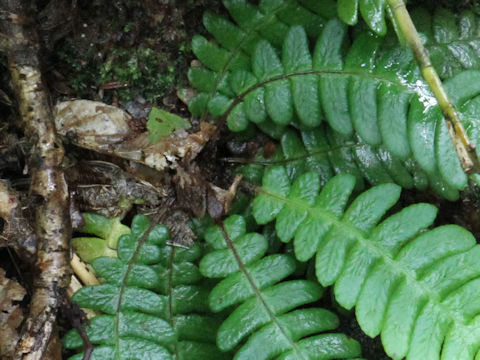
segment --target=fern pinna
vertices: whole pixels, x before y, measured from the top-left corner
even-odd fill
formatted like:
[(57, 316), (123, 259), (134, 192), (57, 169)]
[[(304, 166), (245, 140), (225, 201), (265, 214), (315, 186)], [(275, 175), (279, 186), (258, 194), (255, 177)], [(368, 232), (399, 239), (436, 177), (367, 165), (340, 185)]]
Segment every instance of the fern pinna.
[(381, 335), (385, 350), (393, 359), (424, 360), (436, 359), (451, 360), (468, 360), (480, 357), (480, 303), (477, 295), (480, 290), (480, 249), (471, 233), (458, 226), (448, 225), (426, 230), (434, 221), (437, 211), (433, 205), (421, 203), (407, 207), (381, 221), (385, 214), (399, 199), (400, 187), (394, 184), (384, 184), (374, 187), (360, 195), (347, 207), (356, 179), (350, 175), (338, 175), (329, 181), (320, 192), (320, 180), (315, 173), (306, 172), (291, 183), (284, 167), (276, 166), (267, 169), (259, 195), (254, 201), (253, 215), (260, 225), (275, 220), (276, 233), (283, 242), (293, 241), (296, 257), (303, 262), (315, 256), (317, 278), (323, 286), (334, 285), (334, 292), (338, 303), (348, 309), (356, 306), (357, 319), (363, 331), (371, 337)]
[[(148, 218), (143, 215), (137, 215), (132, 219), (131, 234), (122, 235), (118, 242), (118, 258), (110, 257), (101, 257), (94, 260), (92, 265), (97, 275), (105, 280), (103, 284), (85, 287), (76, 292), (72, 299), (81, 307), (100, 311), (105, 314), (94, 317), (85, 329), (89, 339), (95, 346), (91, 359), (132, 359), (136, 358), (158, 360), (228, 359), (227, 355), (218, 351), (215, 345), (215, 335), (219, 322), (216, 317), (208, 315), (209, 311), (207, 300), (209, 289), (201, 281), (202, 277), (193, 262), (201, 256), (201, 249), (196, 244), (189, 249), (180, 249), (166, 244), (169, 237), (168, 229), (160, 225), (151, 226)], [(63, 342), (65, 347), (69, 349), (82, 348), (83, 342), (77, 330), (73, 330), (65, 335)], [(82, 353), (72, 357), (72, 359), (82, 359)]]
[(262, 148), (249, 164), (237, 167), (236, 172), (242, 174), (247, 181), (257, 184), (261, 183), (264, 166), (283, 163), (290, 178), (294, 179), (306, 171), (315, 171), (320, 178), (321, 186), (337, 173), (346, 173), (356, 176), (356, 189), (361, 190), (365, 188), (365, 180), (374, 185), (385, 183), (394, 182), (407, 189), (415, 188), (419, 190), (424, 190), (429, 186), (446, 199), (453, 200), (458, 199), (458, 191), (445, 186), (442, 182), (433, 177), (429, 177), (413, 160), (401, 161), (382, 148), (375, 148), (355, 138), (343, 136), (327, 128), (320, 126), (314, 129), (308, 129), (299, 131), (289, 128), (280, 133), (271, 133), (271, 136), (279, 141), (279, 148), (273, 155), (266, 159)]
[[(467, 177), (462, 170), (441, 112), (423, 80), (411, 53), (390, 37), (380, 38), (369, 32), (362, 32), (355, 35), (351, 44), (346, 25), (335, 19), (327, 21), (318, 38), (313, 39), (308, 26), (310, 20), (297, 21), (299, 25), (280, 30), (281, 39), (270, 40), (264, 30), (270, 25), (279, 23), (278, 17), (268, 15), (276, 12), (270, 1), (261, 1), (255, 13), (270, 10), (261, 17), (266, 23), (246, 22), (243, 11), (246, 7), (252, 17), (255, 7), (245, 1), (224, 1), (239, 27), (208, 12), (204, 18), (205, 25), (221, 46), (196, 36), (193, 41), (193, 49), (204, 66), (192, 68), (189, 74), (190, 81), (200, 92), (190, 105), (191, 113), (200, 114), (206, 111), (215, 116), (225, 116), (231, 131), (242, 131), (252, 122), (262, 129), (272, 123), (281, 128), (289, 124), (303, 129), (317, 127), (324, 119), (334, 131), (344, 136), (358, 135), (362, 142), (374, 147), (381, 147), (391, 156), (403, 161), (413, 158), (434, 183), (434, 187), (450, 199), (458, 199), (458, 190), (463, 190), (467, 184)], [(458, 74), (458, 66), (449, 70), (442, 66), (456, 53), (456, 64), (460, 63), (462, 69), (478, 69), (476, 43), (473, 39), (476, 26), (467, 15), (460, 19), (464, 25), (461, 32), (451, 26), (444, 31), (451, 35), (442, 37), (442, 29), (427, 34), (435, 34), (428, 42), (436, 51), (434, 59), (442, 69), (443, 76), (459, 74), (445, 85), (456, 106), (463, 110), (464, 105), (480, 93), (480, 86), (476, 79), (479, 75), (475, 70)], [(478, 141), (477, 117), (468, 119), (474, 143)], [(314, 40), (316, 46), (312, 54), (309, 48), (310, 40)], [(459, 86), (467, 77), (469, 87)], [(227, 33), (237, 35), (229, 37), (230, 43), (224, 38)], [(452, 20), (456, 24), (456, 17), (448, 13)], [(278, 8), (282, 8), (281, 1), (277, 1)], [(275, 22), (268, 22), (272, 16)]]
[(71, 239), (71, 245), (76, 254), (86, 263), (90, 263), (95, 259), (102, 256), (116, 256), (116, 251), (119, 238), (124, 234), (130, 234), (130, 229), (127, 225), (122, 224), (119, 217), (110, 218), (94, 213), (82, 213), (85, 224), (80, 231), (84, 236), (75, 237)]
[(268, 246), (267, 240), (259, 233), (246, 233), (245, 219), (237, 215), (233, 215), (224, 221), (223, 229), (217, 226), (209, 228), (204, 238), (214, 250), (203, 257), (200, 263), (200, 270), (203, 275), (210, 278), (223, 279), (212, 290), (209, 297), (209, 305), (215, 313), (229, 308), (231, 313), (219, 328), (217, 336), (217, 346), (226, 352), (235, 349), (235, 360), (245, 360), (280, 359), (284, 360), (337, 359), (353, 358), (360, 355), (360, 346), (355, 340), (347, 338), (344, 334), (322, 332), (335, 329), (338, 325), (338, 318), (327, 310), (311, 306), (322, 296), (323, 288), (314, 282), (306, 280), (284, 280), (295, 271), (296, 261), (288, 255), (276, 254), (265, 256)]

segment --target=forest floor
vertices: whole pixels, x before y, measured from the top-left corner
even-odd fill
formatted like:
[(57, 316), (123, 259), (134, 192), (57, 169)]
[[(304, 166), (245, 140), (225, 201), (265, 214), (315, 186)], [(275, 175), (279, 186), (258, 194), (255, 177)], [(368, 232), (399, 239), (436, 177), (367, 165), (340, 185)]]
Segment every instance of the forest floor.
[[(201, 21), (204, 10), (223, 12), (218, 0), (185, 0), (181, 1), (155, 0), (74, 1), (66, 0), (39, 1), (40, 11), (37, 18), (43, 49), (42, 58), (47, 85), (54, 103), (74, 99), (89, 99), (115, 105), (127, 111), (144, 125), (153, 105), (189, 119), (188, 109), (183, 100), (189, 94), (187, 71), (194, 58), (190, 43), (193, 35), (206, 33)], [(201, 170), (207, 173), (206, 178), (221, 187), (227, 188), (232, 179), (220, 158), (246, 154), (259, 147), (255, 145), (256, 139), (245, 141), (234, 137), (223, 131), (218, 141), (204, 150), (197, 162)], [(440, 200), (433, 195), (405, 192), (401, 205), (422, 201), (432, 202), (440, 207), (439, 218), (436, 224), (457, 223), (468, 228), (477, 236), (480, 232), (476, 204), (468, 199), (454, 204)], [(4, 135), (13, 131), (21, 138), (21, 130), (13, 125), (18, 115), (5, 58), (0, 58), (0, 150), (11, 147), (12, 139), (8, 140)], [(365, 358), (372, 360), (389, 359), (384, 353), (379, 339), (371, 339), (362, 334), (352, 313), (340, 309), (342, 321), (339, 331), (347, 333), (361, 342)], [(28, 180), (24, 174), (25, 164), (21, 156), (15, 156), (22, 148), (20, 143), (0, 160), (0, 178), (9, 178), (18, 191), (25, 192), (28, 187)], [(28, 268), (22, 265), (13, 253), (7, 249), (0, 249), (0, 261), (8, 276), (14, 278), (24, 285), (28, 284), (32, 275)], [(67, 144), (65, 149), (73, 155), (94, 159), (99, 158), (94, 153), (76, 148)], [(65, 311), (61, 311), (60, 325), (64, 327), (61, 333), (71, 325)], [(328, 294), (322, 301), (323, 306), (337, 308)]]

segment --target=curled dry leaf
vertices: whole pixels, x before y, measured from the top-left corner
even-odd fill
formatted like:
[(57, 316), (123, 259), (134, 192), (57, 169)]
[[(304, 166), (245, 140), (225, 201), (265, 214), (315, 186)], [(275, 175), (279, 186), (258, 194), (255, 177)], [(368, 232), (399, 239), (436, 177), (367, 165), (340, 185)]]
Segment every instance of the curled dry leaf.
[(225, 215), (229, 210), (236, 193), (241, 176), (237, 176), (228, 190), (225, 190), (205, 180), (197, 164), (190, 164), (187, 172), (181, 168), (177, 169), (177, 172), (173, 180), (176, 186), (177, 200), (179, 208), (190, 209), (195, 217), (202, 218), (207, 212), (213, 219), (218, 219)]
[(114, 145), (124, 142), (128, 137), (132, 135), (132, 131), (129, 125), (132, 116), (118, 108), (98, 102), (86, 100), (76, 100), (58, 103), (55, 108), (55, 125), (58, 133), (69, 138), (73, 142), (79, 146), (102, 152), (111, 150)]
[(78, 146), (142, 163), (157, 170), (172, 169), (178, 168), (179, 161), (186, 157), (193, 159), (200, 151), (213, 134), (216, 128), (214, 125), (205, 122), (200, 124), (200, 130), (195, 133), (189, 133), (181, 129), (153, 144), (149, 141), (147, 132), (139, 132), (134, 119), (126, 112), (116, 107), (93, 101), (85, 100), (75, 100), (59, 103), (55, 108), (55, 120), (57, 132)]

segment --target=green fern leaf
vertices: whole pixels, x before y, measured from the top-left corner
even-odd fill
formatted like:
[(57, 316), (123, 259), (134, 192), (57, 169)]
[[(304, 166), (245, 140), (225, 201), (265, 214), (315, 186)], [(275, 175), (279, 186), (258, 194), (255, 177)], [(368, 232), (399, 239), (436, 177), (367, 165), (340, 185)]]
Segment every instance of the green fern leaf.
[[(327, 20), (334, 16), (332, 0), (313, 1), (309, 0), (296, 1), (292, 0), (262, 0), (258, 7), (245, 0), (224, 0), (223, 3), (237, 24), (207, 11), (204, 15), (203, 22), (208, 31), (214, 36), (220, 47), (215, 42), (208, 42), (205, 38), (197, 36), (193, 38), (192, 45), (193, 51), (206, 67), (215, 71), (207, 77), (205, 71), (198, 68), (192, 68), (189, 72), (189, 78), (195, 88), (200, 89), (204, 92), (196, 96), (189, 105), (190, 110), (193, 114), (201, 115), (208, 109), (211, 114), (221, 115), (231, 104), (224, 95), (232, 96), (232, 92), (228, 80), (231, 70), (240, 68), (251, 71), (250, 67), (244, 62), (254, 51), (260, 40), (264, 40), (276, 47), (280, 47), (291, 25), (302, 25), (310, 36), (314, 37), (318, 36)], [(262, 108), (262, 104), (254, 98), (260, 91), (249, 96), (248, 106), (240, 105), (255, 118), (253, 105)], [(236, 128), (245, 127), (245, 123), (240, 122)], [(235, 123), (233, 117), (230, 122)], [(257, 120), (262, 118), (260, 114)]]
[(225, 235), (220, 227), (210, 227), (204, 238), (215, 250), (204, 256), (200, 263), (200, 272), (207, 277), (222, 279), (213, 289), (209, 297), (210, 308), (217, 312), (232, 307), (236, 307), (219, 328), (217, 336), (218, 347), (225, 351), (236, 349), (234, 360), (289, 359), (293, 360), (326, 359), (334, 358), (339, 359), (356, 357), (360, 355), (360, 348), (358, 343), (342, 334), (323, 332), (335, 329), (338, 325), (338, 318), (332, 313), (323, 309), (303, 306), (318, 301), (324, 290), (315, 282), (304, 280), (283, 281), (295, 271), (296, 263), (290, 256), (283, 254), (276, 254), (265, 256), (269, 244), (262, 235), (255, 233), (246, 233), (245, 218), (234, 214), (224, 221)]
[[(467, 184), (467, 177), (461, 167), (440, 110), (422, 78), (411, 53), (388, 39), (383, 40), (365, 32), (356, 38), (345, 56), (344, 51), (347, 40), (345, 25), (336, 19), (327, 22), (317, 41), (313, 54), (309, 53), (307, 33), (301, 26), (292, 26), (284, 36), (280, 56), (275, 44), (261, 38), (250, 56), (251, 68), (245, 67), (241, 69), (228, 68), (230, 73), (222, 72), (226, 84), (235, 95), (230, 96), (219, 88), (219, 93), (209, 101), (208, 108), (212, 114), (225, 116), (232, 131), (243, 131), (251, 121), (263, 129), (269, 118), (280, 128), (290, 124), (298, 127), (311, 128), (318, 126), (324, 115), (329, 127), (346, 137), (356, 133), (368, 146), (381, 147), (398, 160), (403, 161), (413, 158), (432, 180), (430, 185), (440, 192), (447, 193), (450, 200), (458, 198), (457, 190), (463, 190)], [(455, 105), (462, 110), (464, 104), (476, 96), (480, 87), (478, 82), (468, 81), (469, 86), (462, 86), (457, 77), (464, 79), (479, 76), (472, 70), (464, 75), (460, 73), (445, 84), (449, 95), (461, 91), (461, 96), (453, 96)], [(357, 154), (363, 156), (365, 151)]]
[(358, 20), (358, 12), (360, 14), (372, 31), (379, 35), (385, 35), (387, 30), (386, 20), (385, 20), (387, 13), (396, 27), (395, 19), (391, 14), (391, 12), (386, 0), (338, 0), (338, 14), (339, 18), (349, 25), (355, 25)]
[(291, 183), (284, 167), (275, 166), (267, 168), (260, 193), (254, 203), (254, 216), (260, 225), (276, 220), (276, 232), (282, 241), (293, 241), (296, 258), (304, 262), (315, 256), (317, 278), (323, 286), (334, 285), (335, 298), (345, 308), (350, 309), (355, 306), (357, 319), (363, 331), (373, 338), (380, 334), (387, 354), (395, 359), (422, 360), (438, 359), (451, 360), (464, 360), (477, 358), (480, 350), (478, 340), (480, 333), (479, 318), (480, 302), (473, 300), (480, 285), (480, 249), (471, 233), (457, 226), (447, 225), (426, 231), (436, 218), (437, 208), (428, 204), (412, 205), (384, 219), (385, 213), (399, 200), (400, 188), (393, 184), (385, 184), (374, 187), (360, 195), (349, 205), (349, 198), (354, 188), (355, 178), (350, 175), (337, 175), (318, 193), (318, 176), (308, 171)]
[[(358, 138), (342, 136), (329, 129), (325, 129), (321, 126), (314, 129), (298, 131), (289, 128), (277, 136), (281, 147), (274, 156), (268, 159), (262, 158), (261, 154), (254, 159), (252, 164), (238, 167), (237, 172), (242, 174), (246, 180), (259, 185), (263, 174), (263, 166), (277, 164), (284, 164), (290, 179), (294, 180), (300, 175), (307, 171), (314, 171), (320, 178), (320, 182), (322, 186), (336, 174), (350, 174), (356, 177), (356, 191), (365, 189), (364, 178), (372, 185), (394, 182), (406, 189), (413, 189), (424, 190), (429, 186), (438, 194), (444, 198), (453, 201), (458, 200), (459, 192), (445, 183), (441, 178), (430, 176), (411, 160), (403, 161), (398, 159), (382, 147), (376, 148), (366, 144)], [(469, 132), (472, 139), (479, 139), (478, 125), (473, 115), (469, 121)], [(469, 108), (474, 107), (473, 103), (469, 102)], [(475, 107), (472, 111), (477, 111)]]
[(89, 236), (77, 237), (71, 239), (71, 245), (77, 255), (85, 262), (90, 263), (96, 258), (103, 256), (115, 256), (118, 241), (121, 235), (130, 233), (130, 229), (121, 223), (118, 217), (112, 218), (110, 219), (100, 215), (92, 213), (83, 213), (82, 216), (85, 221), (85, 225), (80, 231), (85, 234), (90, 234), (96, 237)]
[[(121, 236), (118, 242), (118, 258), (102, 257), (93, 260), (93, 267), (97, 275), (105, 281), (101, 284), (82, 288), (74, 294), (72, 299), (81, 307), (100, 311), (105, 314), (94, 317), (86, 329), (88, 337), (95, 346), (91, 359), (131, 359), (139, 356), (143, 359), (227, 359), (226, 355), (219, 352), (214, 344), (216, 330), (220, 322), (215, 317), (206, 315), (209, 311), (207, 301), (209, 289), (202, 284), (202, 277), (193, 262), (201, 256), (201, 249), (195, 245), (188, 249), (180, 249), (166, 245), (169, 235), (167, 228), (159, 225), (151, 226), (147, 216), (138, 215), (133, 218), (130, 234)], [(83, 342), (77, 330), (71, 330), (63, 339), (64, 346), (69, 349), (82, 348)], [(79, 353), (71, 359), (81, 359), (83, 355)]]
[(415, 9), (411, 12), (411, 16), (429, 51), (431, 61), (438, 73), (442, 79), (450, 78), (462, 71), (472, 69), (479, 69), (480, 65), (479, 54), (480, 39), (477, 32), (479, 24), (478, 15), (474, 14), (471, 10), (465, 10), (457, 14), (454, 14), (447, 10), (440, 7), (431, 14), (426, 10), (422, 8)]

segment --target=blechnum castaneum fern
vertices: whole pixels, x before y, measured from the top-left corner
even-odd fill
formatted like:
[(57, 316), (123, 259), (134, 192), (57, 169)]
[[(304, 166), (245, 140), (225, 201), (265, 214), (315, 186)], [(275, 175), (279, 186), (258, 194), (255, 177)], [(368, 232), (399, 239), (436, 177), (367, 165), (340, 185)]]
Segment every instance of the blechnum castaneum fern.
[[(104, 280), (103, 284), (84, 287), (74, 294), (72, 300), (81, 307), (100, 311), (104, 314), (94, 317), (86, 328), (86, 332), (90, 341), (95, 345), (91, 359), (129, 359), (184, 360), (203, 359), (207, 360), (228, 359), (228, 354), (224, 354), (217, 350), (215, 343), (216, 330), (220, 322), (218, 318), (210, 314), (207, 302), (209, 287), (205, 285), (194, 261), (201, 257), (201, 247), (197, 244), (188, 249), (180, 249), (166, 244), (169, 237), (168, 228), (159, 225), (151, 226), (147, 216), (138, 215), (133, 218), (130, 234), (122, 235), (118, 241), (117, 257), (100, 257), (94, 260), (92, 265), (97, 275)], [(63, 338), (64, 346), (69, 349), (82, 348), (83, 342), (77, 330), (72, 330)], [(71, 359), (82, 359), (83, 354), (78, 354)]]
[(230, 309), (230, 315), (220, 326), (217, 336), (217, 344), (220, 349), (226, 351), (235, 350), (234, 360), (258, 360), (277, 359), (288, 360), (335, 359), (353, 358), (360, 355), (360, 346), (355, 340), (347, 338), (344, 334), (322, 332), (335, 329), (338, 325), (338, 318), (329, 311), (312, 305), (322, 296), (323, 288), (315, 282), (307, 280), (284, 280), (295, 271), (296, 261), (288, 255), (276, 254), (265, 256), (268, 248), (268, 241), (259, 233), (246, 233), (246, 224), (244, 218), (234, 214), (224, 221), (223, 229), (217, 226), (207, 229), (205, 240), (214, 250), (203, 257), (200, 263), (200, 272), (208, 278), (223, 279), (212, 290), (209, 297), (210, 308), (215, 312)]
[(365, 188), (365, 178), (371, 185), (394, 182), (407, 189), (425, 190), (430, 185), (439, 194), (447, 199), (454, 200), (458, 199), (458, 191), (444, 186), (442, 182), (433, 177), (429, 179), (428, 175), (412, 160), (402, 161), (392, 155), (383, 148), (376, 148), (350, 137), (346, 137), (322, 126), (316, 128), (298, 131), (291, 128), (285, 130), (279, 134), (272, 134), (279, 142), (279, 148), (272, 157), (265, 158), (262, 148), (250, 164), (237, 167), (235, 171), (243, 175), (245, 180), (259, 185), (263, 174), (264, 166), (276, 164), (283, 164), (292, 180), (306, 171), (313, 171), (318, 174), (322, 185), (337, 173), (346, 173), (356, 176), (356, 189), (361, 190)]
[[(304, 7), (306, 2), (282, 1), (260, 1), (258, 8), (246, 1), (224, 0), (225, 5), (238, 26), (216, 15), (206, 12), (203, 23), (219, 44), (198, 36), (193, 39), (193, 49), (204, 66), (190, 69), (189, 80), (200, 91), (190, 104), (191, 113), (201, 114), (207, 111), (212, 115), (225, 117), (231, 131), (245, 130), (252, 123), (269, 133), (273, 125), (280, 128), (290, 125), (303, 129), (314, 128), (325, 120), (334, 131), (343, 136), (355, 135), (355, 139), (375, 148), (381, 147), (387, 156), (402, 161), (415, 161), (427, 175), (436, 191), (451, 200), (458, 198), (458, 190), (463, 190), (467, 184), (467, 177), (462, 170), (440, 109), (421, 77), (419, 69), (410, 51), (398, 45), (395, 36), (379, 37), (369, 32), (358, 32), (349, 37), (346, 25), (336, 19), (326, 20), (331, 14), (308, 12)], [(478, 116), (473, 116), (465, 109), (480, 92), (478, 71), (459, 73), (460, 69), (479, 69), (478, 55), (477, 22), (472, 13), (463, 13), (458, 17), (445, 11), (438, 11), (433, 18), (427, 17), (420, 27), (425, 31), (426, 44), (432, 49), (434, 63), (441, 68), (440, 74), (444, 76), (458, 75), (446, 83), (446, 89), (455, 104), (464, 116), (463, 120), (474, 142), (478, 141)], [(286, 7), (292, 15), (288, 18), (282, 15)], [(446, 23), (444, 27), (438, 26), (439, 22)]]
[(438, 227), (428, 231), (436, 216), (437, 210), (433, 205), (423, 203), (410, 206), (385, 218), (385, 213), (399, 200), (400, 188), (393, 184), (385, 184), (374, 187), (360, 195), (350, 204), (349, 199), (355, 185), (355, 178), (349, 174), (338, 175), (329, 181), (321, 191), (319, 178), (313, 171), (302, 174), (292, 184), (284, 167), (272, 166), (266, 170), (260, 194), (254, 201), (253, 215), (259, 224), (265, 224), (275, 220), (276, 233), (283, 242), (293, 241), (297, 259), (304, 262), (315, 256), (316, 276), (323, 286), (333, 285), (337, 302), (348, 309), (356, 306), (356, 317), (363, 331), (371, 337), (380, 335), (387, 354), (394, 359), (423, 360), (435, 359), (454, 360), (478, 359), (480, 355), (480, 303), (478, 295), (480, 288), (480, 249), (471, 233), (458, 226), (450, 225)]

